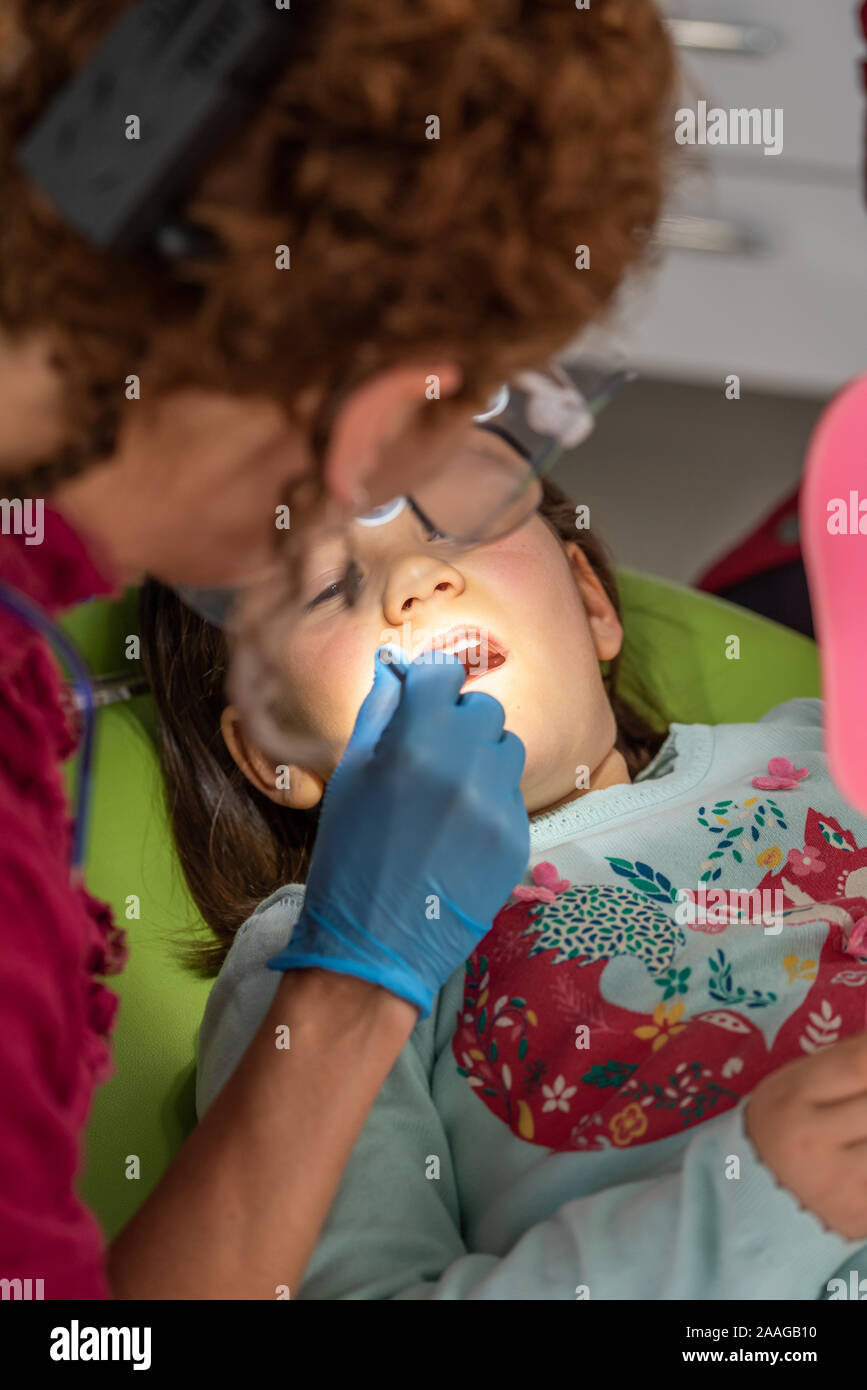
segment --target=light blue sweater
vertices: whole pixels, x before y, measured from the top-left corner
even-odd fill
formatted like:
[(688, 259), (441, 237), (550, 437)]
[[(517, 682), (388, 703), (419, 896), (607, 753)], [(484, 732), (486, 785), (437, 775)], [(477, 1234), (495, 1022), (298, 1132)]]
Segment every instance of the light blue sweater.
[[(844, 805), (825, 771), (818, 701), (796, 700), (745, 726), (674, 725), (658, 757), (636, 783), (592, 792), (532, 821), (532, 853), (523, 899), (509, 902), (467, 965), (452, 977), (395, 1062), (357, 1143), (301, 1288), (293, 1298), (576, 1299), (811, 1299), (822, 1297), (837, 1270), (867, 1272), (864, 1249), (829, 1230), (780, 1185), (755, 1153), (743, 1127), (746, 1098), (764, 1074), (864, 1028), (867, 960), (846, 951), (853, 924), (867, 913), (867, 822)], [(201, 1115), (231, 1074), (270, 1005), (279, 978), (264, 962), (284, 946), (303, 901), (303, 888), (292, 884), (274, 893), (240, 929), (208, 1002), (200, 1036), (198, 1102)], [(738, 906), (760, 883), (777, 920), (737, 921)], [(755, 788), (772, 758), (787, 758), (802, 775), (779, 789)], [(727, 892), (692, 923), (684, 889)]]

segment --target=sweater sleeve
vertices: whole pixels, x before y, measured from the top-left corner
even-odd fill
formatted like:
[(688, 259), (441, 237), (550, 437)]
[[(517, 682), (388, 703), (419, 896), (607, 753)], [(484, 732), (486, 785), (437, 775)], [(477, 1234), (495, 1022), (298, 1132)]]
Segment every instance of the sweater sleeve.
[[(394, 1066), (355, 1149), (299, 1294), (303, 1298), (490, 1300), (660, 1299), (669, 1300), (789, 1299), (812, 1300), (823, 1296), (828, 1279), (859, 1245), (830, 1232), (787, 1191), (757, 1157), (744, 1131), (742, 1106), (702, 1125), (687, 1145), (678, 1172), (621, 1184), (565, 1203), (551, 1217), (531, 1226), (505, 1254), (468, 1253), (461, 1241), (457, 1191), (448, 1146), (416, 1048), (410, 1042)], [(725, 1177), (733, 1156), (739, 1159), (740, 1177)], [(439, 1177), (431, 1177), (433, 1157), (439, 1159)]]
[(0, 1277), (43, 1280), (44, 1299), (106, 1299), (110, 1295), (103, 1270), (103, 1239), (95, 1219), (78, 1198), (75, 1187), (80, 1160), (79, 1117), (72, 1111), (69, 1098), (79, 1091), (77, 1068), (83, 1064), (73, 1043), (84, 1030), (78, 1017), (78, 979), (82, 966), (77, 938), (56, 929), (69, 911), (65, 895), (43, 868), (43, 857), (22, 824), (6, 818), (0, 861), (0, 1005), (4, 1036), (3, 1063), (0, 1069)]

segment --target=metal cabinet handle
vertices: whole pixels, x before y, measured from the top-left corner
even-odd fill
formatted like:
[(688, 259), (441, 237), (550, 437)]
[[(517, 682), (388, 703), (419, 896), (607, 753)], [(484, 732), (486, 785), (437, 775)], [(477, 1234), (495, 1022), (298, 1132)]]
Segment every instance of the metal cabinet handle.
[(686, 215), (680, 215), (661, 219), (654, 239), (657, 245), (667, 250), (686, 250), (713, 254), (756, 255), (769, 249), (766, 240), (751, 227), (726, 220)]
[(764, 56), (776, 50), (780, 43), (779, 35), (767, 27), (740, 22), (708, 21), (671, 17), (665, 22), (675, 44), (683, 49), (754, 56)]

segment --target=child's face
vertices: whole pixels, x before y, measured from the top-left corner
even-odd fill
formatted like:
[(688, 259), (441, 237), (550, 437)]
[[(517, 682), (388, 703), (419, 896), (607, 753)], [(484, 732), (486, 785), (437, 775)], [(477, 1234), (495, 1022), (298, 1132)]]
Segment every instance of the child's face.
[[(452, 554), (433, 543), (409, 506), (381, 527), (353, 525), (353, 548), (359, 568), (357, 599), (351, 608), (332, 586), (340, 567), (338, 554), (324, 546), (307, 568), (304, 599), (311, 605), (293, 632), (287, 664), (295, 715), (303, 729), (344, 749), (360, 706), (371, 685), (375, 649), (385, 642), (397, 642), (412, 656), (465, 630), (481, 640), (481, 648), (468, 651), (469, 677), (462, 690), (485, 692), (498, 699), (506, 711), (506, 726), (523, 740), (527, 755), (521, 788), (529, 814), (542, 810), (586, 787), (613, 748), (617, 728), (603, 687), (598, 662), (616, 655), (622, 639), (620, 622), (576, 544), (564, 545), (538, 514), (504, 539)], [(509, 445), (488, 431), (473, 430), (473, 447), (510, 453)]]

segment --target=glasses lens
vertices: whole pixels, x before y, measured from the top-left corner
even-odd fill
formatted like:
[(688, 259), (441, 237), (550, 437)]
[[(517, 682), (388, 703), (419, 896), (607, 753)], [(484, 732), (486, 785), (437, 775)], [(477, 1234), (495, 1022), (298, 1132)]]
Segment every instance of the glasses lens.
[[(274, 761), (276, 787), (295, 776), (289, 765), (307, 768), (326, 778), (338, 761), (349, 732), (329, 710), (357, 710), (371, 685), (376, 647), (396, 641), (413, 659), (417, 654), (420, 624), (437, 618), (435, 602), (410, 605), (410, 625), (388, 628), (385, 596), (403, 555), (413, 557), (412, 572), (420, 554), (445, 566), (456, 565), (465, 549), (509, 534), (533, 514), (542, 498), (541, 476), (593, 429), (593, 419), (627, 377), (622, 373), (556, 367), (524, 375), (496, 395), (443, 467), (404, 499), (398, 497), (353, 522), (329, 509), (287, 534), (270, 574), (238, 591), (183, 591), (188, 605), (226, 631), (231, 659), (227, 695), (240, 710), (251, 741)], [(364, 645), (366, 665), (349, 657)], [(345, 663), (329, 663), (334, 651), (346, 653)]]
[[(452, 596), (461, 592), (462, 562), (470, 547), (433, 532), (416, 505), (382, 507), (378, 525), (370, 515), (300, 541), (295, 562), (239, 594), (227, 632), (230, 655), (228, 697), (240, 712), (250, 741), (273, 762), (276, 787), (300, 778), (303, 786), (310, 770), (326, 781), (341, 756), (358, 709), (371, 687), (376, 651), (383, 647), (398, 648), (398, 661), (443, 660), (441, 637), (457, 620)], [(468, 658), (476, 666), (485, 654), (481, 640)]]
[(412, 502), (434, 530), (463, 544), (498, 538), (516, 528), (536, 510), (541, 499), (541, 487), (529, 461), (513, 442), (492, 421), (491, 425), (473, 430), (465, 445), (454, 453), (445, 466), (412, 493)]
[(241, 713), (250, 741), (274, 761), (276, 787), (296, 775), (290, 768), (308, 768), (325, 780), (340, 759), (357, 710), (371, 687), (376, 649), (385, 646), (401, 648), (406, 660), (414, 660), (423, 649), (427, 630), (447, 624), (448, 606), (441, 593), (457, 586), (454, 568), (467, 548), (433, 533), (413, 506), (385, 507), (378, 526), (367, 516), (328, 531), (320, 529), (300, 543), (289, 564), (241, 592), (233, 609), (227, 634), (230, 654), (228, 697)]
[(316, 666), (326, 647), (346, 636), (341, 617), (355, 605), (356, 563), (346, 524), (312, 527), (305, 533), (294, 535), (281, 554), (281, 563), (265, 578), (239, 592), (227, 629), (230, 658), (228, 696), (241, 712), (251, 741), (275, 760), (275, 776), (288, 776), (289, 763), (327, 774), (339, 757), (317, 704)]
[[(499, 389), (476, 417), (475, 441), (456, 454), (445, 468), (413, 493), (413, 500), (437, 530), (465, 544), (497, 539), (520, 525), (537, 509), (542, 497), (541, 479), (555, 466), (565, 451), (578, 447), (593, 432), (596, 417), (633, 375), (618, 365), (580, 362), (551, 364), (542, 370), (522, 373), (510, 384)], [(483, 444), (483, 435), (501, 440), (499, 447)]]

